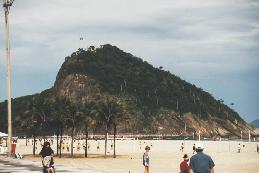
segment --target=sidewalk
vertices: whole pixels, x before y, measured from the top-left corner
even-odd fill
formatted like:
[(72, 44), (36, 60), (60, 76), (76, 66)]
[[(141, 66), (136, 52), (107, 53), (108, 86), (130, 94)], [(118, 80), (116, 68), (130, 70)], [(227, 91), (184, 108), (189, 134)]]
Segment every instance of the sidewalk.
[[(42, 169), (41, 164), (40, 162), (34, 162), (25, 160), (13, 159), (1, 156), (0, 157), (0, 173), (42, 173)], [(70, 167), (62, 165), (55, 165), (56, 173), (105, 173), (103, 172), (90, 170), (86, 170), (80, 169), (74, 167)]]

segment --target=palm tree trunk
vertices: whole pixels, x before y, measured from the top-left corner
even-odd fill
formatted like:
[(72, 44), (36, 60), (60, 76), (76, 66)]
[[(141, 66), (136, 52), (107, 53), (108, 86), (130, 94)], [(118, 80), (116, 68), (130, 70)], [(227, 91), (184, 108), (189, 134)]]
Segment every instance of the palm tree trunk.
[(36, 144), (35, 140), (36, 138), (34, 133), (33, 135), (33, 154), (35, 157), (35, 142)]
[(59, 158), (61, 158), (62, 152), (61, 153), (62, 149), (61, 150), (62, 143), (63, 131), (63, 127), (61, 124), (60, 131), (60, 140), (59, 153)]
[(107, 142), (108, 134), (107, 136), (108, 132), (108, 125), (106, 125), (105, 134), (105, 157), (106, 159), (107, 151)]
[(73, 157), (73, 149), (74, 135), (74, 127), (72, 128), (72, 132), (71, 139), (72, 137), (71, 146), (71, 157)]
[(114, 125), (114, 146), (113, 151), (114, 149), (113, 158), (116, 158), (116, 150), (115, 152), (116, 146), (116, 136), (117, 130), (115, 122)]
[(88, 154), (88, 145), (87, 147), (88, 139), (88, 128), (86, 124), (85, 126), (85, 139), (86, 137), (85, 142), (85, 158), (87, 158)]
[(57, 152), (56, 156), (60, 155), (59, 154), (59, 141), (58, 143), (59, 139), (59, 132), (57, 132), (57, 137), (56, 141), (57, 145), (56, 144), (57, 149), (56, 147)]

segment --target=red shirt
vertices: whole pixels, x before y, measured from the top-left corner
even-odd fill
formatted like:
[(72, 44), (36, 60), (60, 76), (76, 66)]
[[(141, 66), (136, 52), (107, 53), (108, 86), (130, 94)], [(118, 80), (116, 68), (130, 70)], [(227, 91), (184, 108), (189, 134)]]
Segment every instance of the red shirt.
[(188, 162), (186, 161), (182, 161), (180, 165), (180, 168), (181, 172), (188, 171), (189, 169)]

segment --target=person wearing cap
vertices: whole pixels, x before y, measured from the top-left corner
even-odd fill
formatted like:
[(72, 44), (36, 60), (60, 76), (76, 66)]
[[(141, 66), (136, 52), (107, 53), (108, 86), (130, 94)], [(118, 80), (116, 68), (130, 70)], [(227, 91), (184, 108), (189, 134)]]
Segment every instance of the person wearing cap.
[(214, 166), (215, 166), (214, 162), (210, 156), (204, 153), (203, 152), (204, 147), (202, 143), (197, 143), (196, 146), (196, 151), (197, 153), (191, 157), (190, 162), (190, 173), (214, 173)]
[(187, 154), (184, 154), (183, 159), (184, 159), (180, 164), (180, 170), (181, 172), (179, 173), (189, 173), (189, 171), (190, 169), (188, 164), (189, 158)]
[(143, 159), (144, 173), (149, 173), (149, 163), (150, 159), (148, 154), (149, 154), (150, 147), (148, 146), (146, 146), (145, 149), (145, 153), (143, 155)]

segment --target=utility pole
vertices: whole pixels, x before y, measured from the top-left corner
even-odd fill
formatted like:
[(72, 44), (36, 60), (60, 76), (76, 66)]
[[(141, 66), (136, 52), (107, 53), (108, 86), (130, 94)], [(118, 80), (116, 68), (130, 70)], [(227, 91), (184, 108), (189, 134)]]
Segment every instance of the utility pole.
[(9, 21), (9, 12), (14, 0), (3, 0), (3, 6), (5, 14), (5, 22), (6, 40), (6, 60), (7, 64), (6, 69), (7, 74), (6, 78), (7, 82), (7, 91), (8, 109), (8, 143), (7, 141), (8, 147), (8, 155), (10, 158), (11, 154), (12, 134), (12, 125), (11, 100), (11, 81), (10, 64), (10, 38)]

